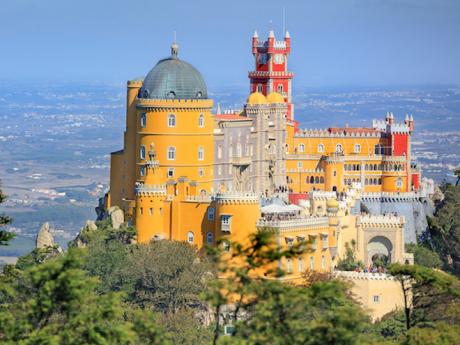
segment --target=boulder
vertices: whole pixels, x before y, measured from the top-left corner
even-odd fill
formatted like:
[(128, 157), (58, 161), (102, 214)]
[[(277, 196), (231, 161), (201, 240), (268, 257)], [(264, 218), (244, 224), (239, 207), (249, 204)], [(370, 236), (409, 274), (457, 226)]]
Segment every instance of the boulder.
[(54, 246), (54, 239), (50, 231), (49, 222), (45, 222), (41, 227), (37, 235), (36, 240), (36, 248), (43, 248), (50, 247)]
[(87, 220), (84, 228), (88, 230), (93, 231), (97, 230), (97, 226), (95, 222), (96, 221), (88, 220)]
[(115, 229), (119, 229), (122, 224), (124, 223), (124, 215), (123, 211), (119, 208), (115, 206), (110, 208), (109, 208), (108, 212), (112, 222), (112, 227)]

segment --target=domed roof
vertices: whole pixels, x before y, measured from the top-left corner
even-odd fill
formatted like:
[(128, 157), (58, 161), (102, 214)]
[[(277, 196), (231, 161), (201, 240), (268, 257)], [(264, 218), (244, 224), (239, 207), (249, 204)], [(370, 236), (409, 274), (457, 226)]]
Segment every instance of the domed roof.
[(255, 104), (267, 104), (267, 100), (263, 94), (258, 92), (253, 92), (255, 93), (250, 94), (247, 100), (247, 103), (252, 105)]
[(284, 97), (279, 93), (277, 92), (271, 92), (266, 98), (269, 103), (285, 103)]
[(178, 46), (174, 43), (171, 48), (171, 57), (159, 61), (151, 70), (144, 79), (143, 85), (139, 93), (139, 98), (160, 99), (207, 99), (207, 88), (204, 80), (199, 71), (190, 64), (177, 58)]

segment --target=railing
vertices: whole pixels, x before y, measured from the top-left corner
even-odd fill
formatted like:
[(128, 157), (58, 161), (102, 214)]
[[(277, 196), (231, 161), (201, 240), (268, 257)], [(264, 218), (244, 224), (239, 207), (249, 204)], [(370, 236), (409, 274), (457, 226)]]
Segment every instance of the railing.
[(395, 280), (395, 278), (389, 274), (383, 273), (358, 272), (350, 271), (335, 271), (334, 274), (335, 276), (347, 279), (364, 280)]
[(405, 222), (405, 218), (402, 216), (397, 216), (393, 215), (389, 214), (391, 215), (363, 215), (358, 217), (357, 220), (357, 224), (367, 226), (403, 226)]
[(186, 196), (185, 201), (192, 202), (210, 203), (212, 201), (212, 197), (209, 195), (188, 195), (190, 196)]
[(328, 221), (328, 217), (310, 217), (308, 218), (300, 218), (285, 220), (267, 220), (263, 218), (259, 219), (257, 223), (257, 227), (262, 227), (286, 229), (299, 228), (303, 227), (322, 226), (328, 226), (329, 222)]

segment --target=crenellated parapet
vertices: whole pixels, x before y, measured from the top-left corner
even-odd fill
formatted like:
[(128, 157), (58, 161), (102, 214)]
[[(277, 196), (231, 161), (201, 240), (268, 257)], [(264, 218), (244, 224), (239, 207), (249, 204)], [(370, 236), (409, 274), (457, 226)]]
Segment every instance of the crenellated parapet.
[(211, 199), (220, 204), (259, 204), (260, 200), (260, 196), (256, 193), (244, 192), (238, 192), (228, 192), (218, 193)]
[(419, 196), (417, 193), (413, 192), (402, 193), (380, 192), (375, 193), (362, 193), (360, 198), (364, 201), (385, 202), (412, 202), (418, 200)]
[(162, 196), (166, 196), (166, 184), (154, 185), (146, 185), (142, 183), (138, 183), (135, 188), (135, 194), (138, 196), (157, 196), (161, 195)]
[(185, 201), (187, 202), (204, 203), (211, 203), (212, 199), (213, 198), (209, 195), (189, 195), (185, 197)]
[(272, 228), (277, 229), (281, 232), (290, 230), (295, 229), (300, 229), (304, 230), (308, 228), (314, 229), (327, 227), (329, 224), (329, 217), (300, 217), (298, 218), (282, 220), (269, 220), (262, 218), (257, 222), (257, 228)]
[(335, 271), (334, 274), (335, 277), (341, 278), (349, 280), (379, 280), (396, 281), (395, 277), (389, 274), (383, 273), (358, 272), (352, 271)]
[(331, 192), (325, 191), (312, 191), (308, 194), (310, 194), (310, 198), (316, 200), (323, 200), (334, 199), (337, 197), (337, 193), (332, 191)]
[(345, 129), (341, 131), (329, 129), (302, 129), (295, 133), (294, 137), (303, 138), (335, 138), (354, 137), (358, 138), (365, 137), (380, 137), (382, 132), (375, 130), (370, 130), (366, 128), (351, 130)]
[(165, 111), (163, 110), (168, 109), (181, 110), (179, 109), (188, 110), (190, 109), (208, 111), (213, 107), (213, 99), (159, 99), (137, 98), (137, 108), (141, 110), (147, 109), (153, 111), (157, 110)]
[(357, 217), (357, 225), (359, 226), (368, 228), (368, 227), (391, 228), (402, 228), (405, 223), (405, 218), (402, 216), (395, 216), (390, 214), (388, 215), (362, 215)]

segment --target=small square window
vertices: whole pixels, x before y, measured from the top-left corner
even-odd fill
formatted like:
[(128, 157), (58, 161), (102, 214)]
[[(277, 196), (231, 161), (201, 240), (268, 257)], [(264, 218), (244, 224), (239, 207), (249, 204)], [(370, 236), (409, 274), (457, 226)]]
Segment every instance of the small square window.
[(174, 176), (174, 170), (173, 168), (169, 168), (167, 171), (167, 177), (169, 178), (173, 178)]
[(378, 295), (374, 295), (373, 298), (373, 302), (375, 303), (379, 303), (380, 301), (380, 296)]
[(203, 177), (205, 173), (203, 168), (199, 168), (198, 171), (200, 177)]

